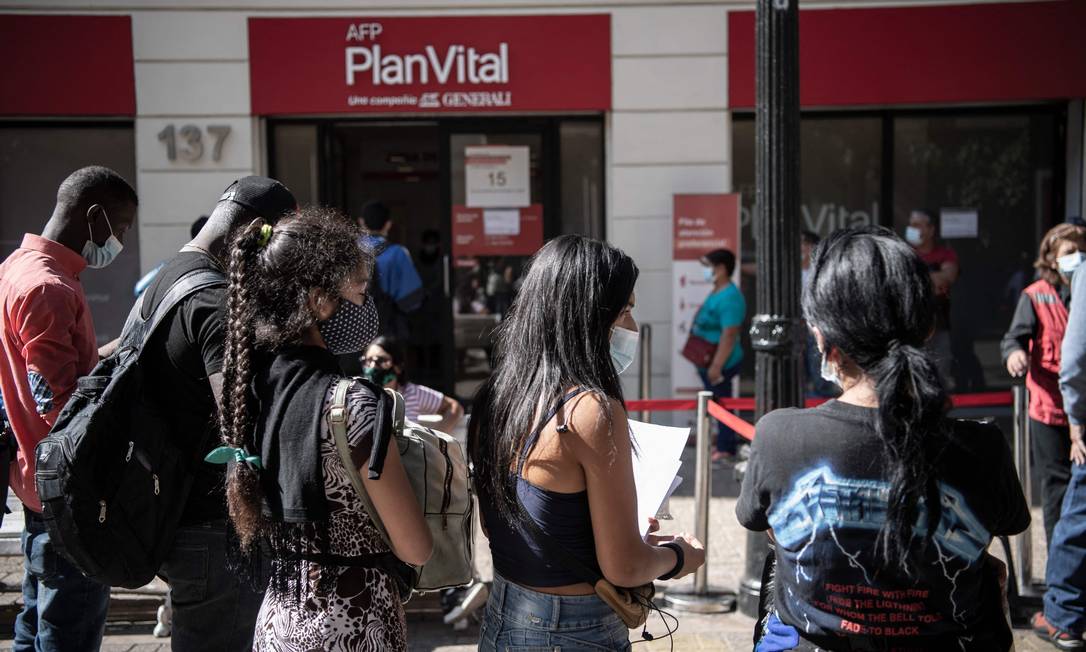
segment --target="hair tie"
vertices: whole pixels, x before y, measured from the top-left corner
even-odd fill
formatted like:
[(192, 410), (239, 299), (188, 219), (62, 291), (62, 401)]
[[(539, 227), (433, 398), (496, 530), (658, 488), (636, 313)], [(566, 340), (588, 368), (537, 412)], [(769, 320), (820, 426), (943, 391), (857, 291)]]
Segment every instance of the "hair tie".
[(273, 234), (273, 227), (268, 224), (263, 224), (260, 229), (258, 243), (258, 248), (264, 248), (269, 242)]
[(226, 464), (232, 461), (247, 464), (258, 469), (263, 469), (260, 456), (250, 454), (243, 448), (225, 445), (216, 448), (209, 453), (204, 459), (205, 462), (216, 464)]

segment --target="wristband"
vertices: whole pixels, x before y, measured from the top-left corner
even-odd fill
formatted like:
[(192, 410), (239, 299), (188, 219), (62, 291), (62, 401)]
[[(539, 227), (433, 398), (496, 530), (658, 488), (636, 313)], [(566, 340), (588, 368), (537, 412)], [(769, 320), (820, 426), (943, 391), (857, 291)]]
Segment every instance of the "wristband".
[(665, 547), (671, 549), (675, 552), (677, 557), (675, 566), (667, 573), (657, 578), (659, 581), (666, 581), (675, 577), (683, 568), (685, 561), (685, 555), (681, 546), (677, 543), (670, 541), (660, 544), (660, 547)]

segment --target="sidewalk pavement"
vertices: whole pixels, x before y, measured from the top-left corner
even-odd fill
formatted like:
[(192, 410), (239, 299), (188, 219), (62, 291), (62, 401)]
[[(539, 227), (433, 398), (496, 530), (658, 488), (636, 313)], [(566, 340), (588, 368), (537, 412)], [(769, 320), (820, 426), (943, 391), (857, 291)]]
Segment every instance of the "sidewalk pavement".
[[(730, 465), (714, 470), (708, 548), (709, 585), (714, 589), (735, 590), (743, 574), (746, 532), (735, 520), (734, 507), (738, 489)], [(674, 636), (674, 650), (679, 652), (708, 650), (726, 652), (750, 651), (753, 620), (735, 611), (729, 614), (711, 615), (679, 614), (679, 630)], [(413, 651), (467, 652), (476, 649), (478, 638), (477, 624), (459, 633), (443, 625), (438, 614), (432, 612), (409, 614), (409, 648)], [(165, 652), (169, 650), (168, 639), (155, 639), (149, 634), (154, 624), (145, 621), (132, 624), (116, 623), (111, 626), (102, 648), (103, 652)], [(679, 488), (669, 505), (675, 520), (662, 522), (663, 531), (694, 530), (694, 508), (691, 481)], [(12, 608), (18, 600), (19, 560), (15, 558), (0, 558), (0, 607)], [(672, 647), (658, 618), (649, 621), (649, 630), (656, 639), (633, 648), (642, 652), (667, 652)], [(1039, 652), (1055, 649), (1026, 630), (1016, 630), (1016, 651)], [(1042, 578), (1045, 559), (1043, 528), (1035, 527), (1032, 532), (1034, 578)], [(478, 534), (476, 543), (478, 566), (483, 579), (491, 579), (493, 570), (485, 538)], [(693, 478), (693, 448), (688, 448), (684, 456), (683, 476)], [(661, 589), (692, 589), (692, 579), (660, 584)], [(10, 640), (0, 640), (0, 652), (11, 649)], [(1033, 509), (1034, 523), (1041, 523), (1040, 508)], [(640, 631), (631, 631), (631, 641), (641, 641)], [(1003, 557), (1000, 545), (991, 547), (996, 556)], [(10, 639), (10, 631), (2, 635)]]

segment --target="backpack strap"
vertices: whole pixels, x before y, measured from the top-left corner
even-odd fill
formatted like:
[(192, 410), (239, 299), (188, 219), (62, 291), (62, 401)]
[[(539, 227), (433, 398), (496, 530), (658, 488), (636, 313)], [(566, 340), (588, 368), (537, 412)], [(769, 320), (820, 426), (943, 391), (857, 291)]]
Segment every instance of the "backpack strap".
[[(357, 379), (341, 378), (335, 386), (333, 401), (328, 418), (341, 462), (356, 492), (384, 542), (391, 549), (391, 543), (386, 529), (364, 486), (362, 478), (352, 459), (350, 447), (347, 438), (347, 423), (348, 411), (346, 400), (348, 390)], [(387, 444), (387, 438), (377, 436), (380, 431), (377, 426), (381, 421), (382, 406), (384, 393), (378, 392), (378, 419), (375, 423), (372, 447), (375, 451), (379, 446), (383, 438)], [(383, 465), (383, 454), (380, 461)], [(383, 447), (387, 451), (387, 445)], [(373, 456), (371, 451), (371, 461)]]
[(141, 318), (143, 301), (147, 299), (147, 292), (141, 295), (130, 312), (121, 333), (121, 348), (133, 348), (142, 351), (159, 325), (168, 314), (187, 297), (201, 290), (213, 287), (226, 285), (225, 276), (219, 271), (208, 269), (199, 269), (186, 274), (173, 283), (165, 295), (147, 319)]

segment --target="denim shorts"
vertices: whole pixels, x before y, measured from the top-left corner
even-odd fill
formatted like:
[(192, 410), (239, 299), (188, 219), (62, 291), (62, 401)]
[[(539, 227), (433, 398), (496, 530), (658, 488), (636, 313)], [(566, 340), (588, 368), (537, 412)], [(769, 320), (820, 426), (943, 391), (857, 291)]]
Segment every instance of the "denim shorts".
[(512, 583), (496, 574), (483, 619), (478, 650), (482, 652), (550, 652), (573, 651), (581, 652), (630, 651), (629, 630), (609, 606), (595, 595), (577, 596), (558, 596), (537, 592)]

